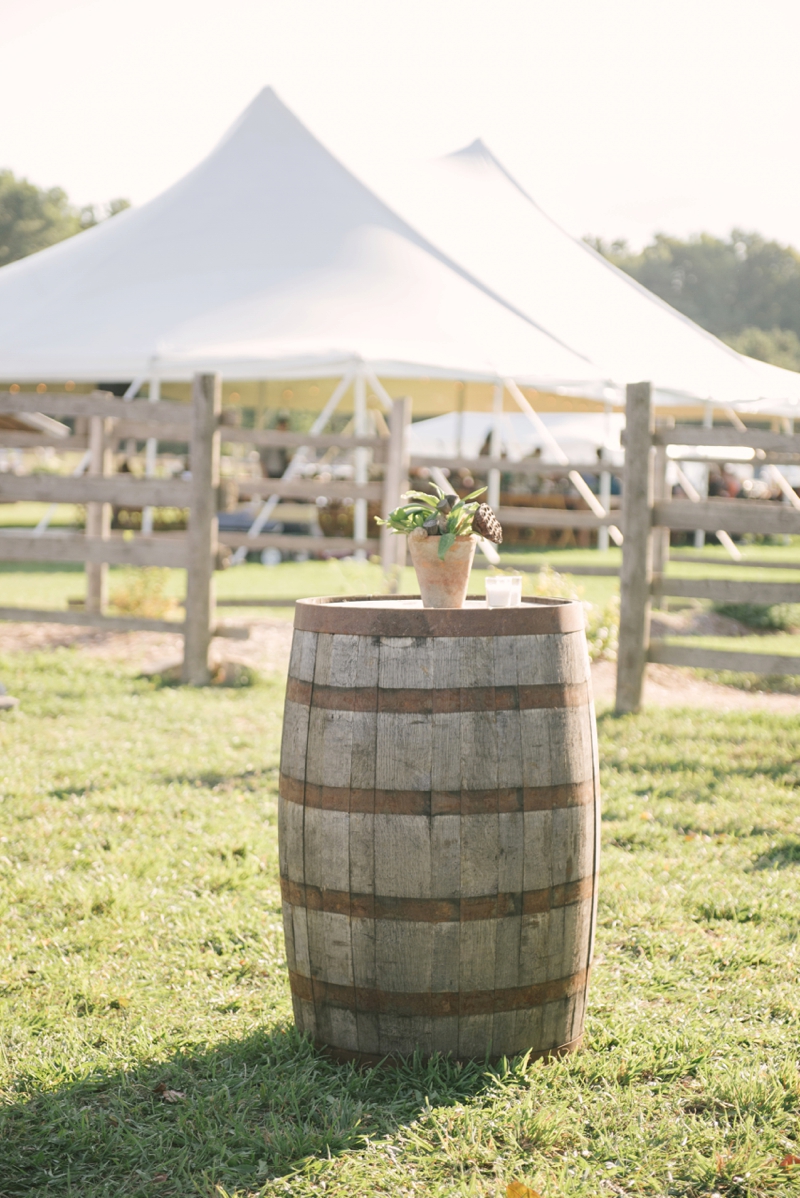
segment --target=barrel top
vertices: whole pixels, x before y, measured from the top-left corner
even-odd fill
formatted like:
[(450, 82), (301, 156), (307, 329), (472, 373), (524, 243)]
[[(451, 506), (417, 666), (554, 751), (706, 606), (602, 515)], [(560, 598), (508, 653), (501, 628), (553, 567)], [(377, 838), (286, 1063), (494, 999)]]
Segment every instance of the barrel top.
[(324, 633), (397, 637), (461, 637), (512, 636), (575, 632), (584, 629), (584, 609), (580, 602), (565, 599), (524, 597), (519, 607), (489, 609), (483, 596), (469, 596), (463, 608), (438, 609), (424, 608), (419, 596), (335, 596), (297, 600), (294, 625), (297, 630)]

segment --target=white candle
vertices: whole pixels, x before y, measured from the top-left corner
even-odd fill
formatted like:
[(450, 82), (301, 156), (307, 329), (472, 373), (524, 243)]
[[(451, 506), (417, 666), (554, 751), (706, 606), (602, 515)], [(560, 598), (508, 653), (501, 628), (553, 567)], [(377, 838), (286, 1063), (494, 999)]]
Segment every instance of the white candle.
[(511, 584), (511, 589), (510, 606), (520, 606), (522, 597), (522, 575), (512, 575), (508, 577)]
[(485, 581), (487, 607), (491, 608), (500, 607), (507, 607), (511, 605), (512, 589), (512, 579), (507, 576), (488, 576)]

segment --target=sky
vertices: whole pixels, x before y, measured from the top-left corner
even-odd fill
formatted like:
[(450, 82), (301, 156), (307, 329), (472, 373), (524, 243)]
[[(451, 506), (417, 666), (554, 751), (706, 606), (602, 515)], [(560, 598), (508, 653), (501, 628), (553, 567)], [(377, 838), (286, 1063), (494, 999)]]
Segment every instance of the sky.
[(704, 230), (721, 236), (741, 227), (800, 247), (800, 156), (798, 152), (800, 5), (794, 0), (516, 0), (115, 0), (0, 0), (0, 68), (3, 102), (0, 120), (0, 164), (42, 186), (61, 185), (78, 205), (124, 196), (139, 205), (163, 190), (204, 157), (259, 90), (269, 83), (312, 131), (361, 178), (378, 184), (398, 162), (444, 154), (481, 137), (549, 214), (576, 236), (622, 237), (638, 248), (657, 231), (684, 235)]

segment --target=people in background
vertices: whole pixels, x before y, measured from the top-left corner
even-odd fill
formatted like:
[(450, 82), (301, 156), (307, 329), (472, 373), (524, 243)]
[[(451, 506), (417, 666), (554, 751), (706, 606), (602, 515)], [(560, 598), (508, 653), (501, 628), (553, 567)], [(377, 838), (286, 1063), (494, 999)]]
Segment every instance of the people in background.
[[(289, 463), (291, 455), (288, 447), (277, 445), (272, 445), (260, 448), (259, 453), (263, 477), (278, 478), (283, 476)], [(289, 432), (289, 413), (281, 410), (278, 414), (274, 428), (275, 432)]]

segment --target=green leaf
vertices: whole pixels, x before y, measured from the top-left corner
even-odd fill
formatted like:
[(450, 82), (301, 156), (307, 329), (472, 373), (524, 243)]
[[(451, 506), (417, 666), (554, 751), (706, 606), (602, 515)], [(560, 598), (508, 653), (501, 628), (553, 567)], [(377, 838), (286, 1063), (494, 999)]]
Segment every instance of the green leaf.
[(414, 491), (409, 491), (403, 495), (403, 498), (407, 498), (421, 500), (429, 507), (435, 509), (438, 501), (435, 497), (425, 493)]
[(484, 486), (469, 494), (469, 495), (463, 498), (465, 503), (475, 498), (483, 493), (488, 490), (488, 487)]
[(447, 532), (439, 537), (438, 558), (444, 561), (447, 550), (454, 544), (456, 537), (455, 533)]

